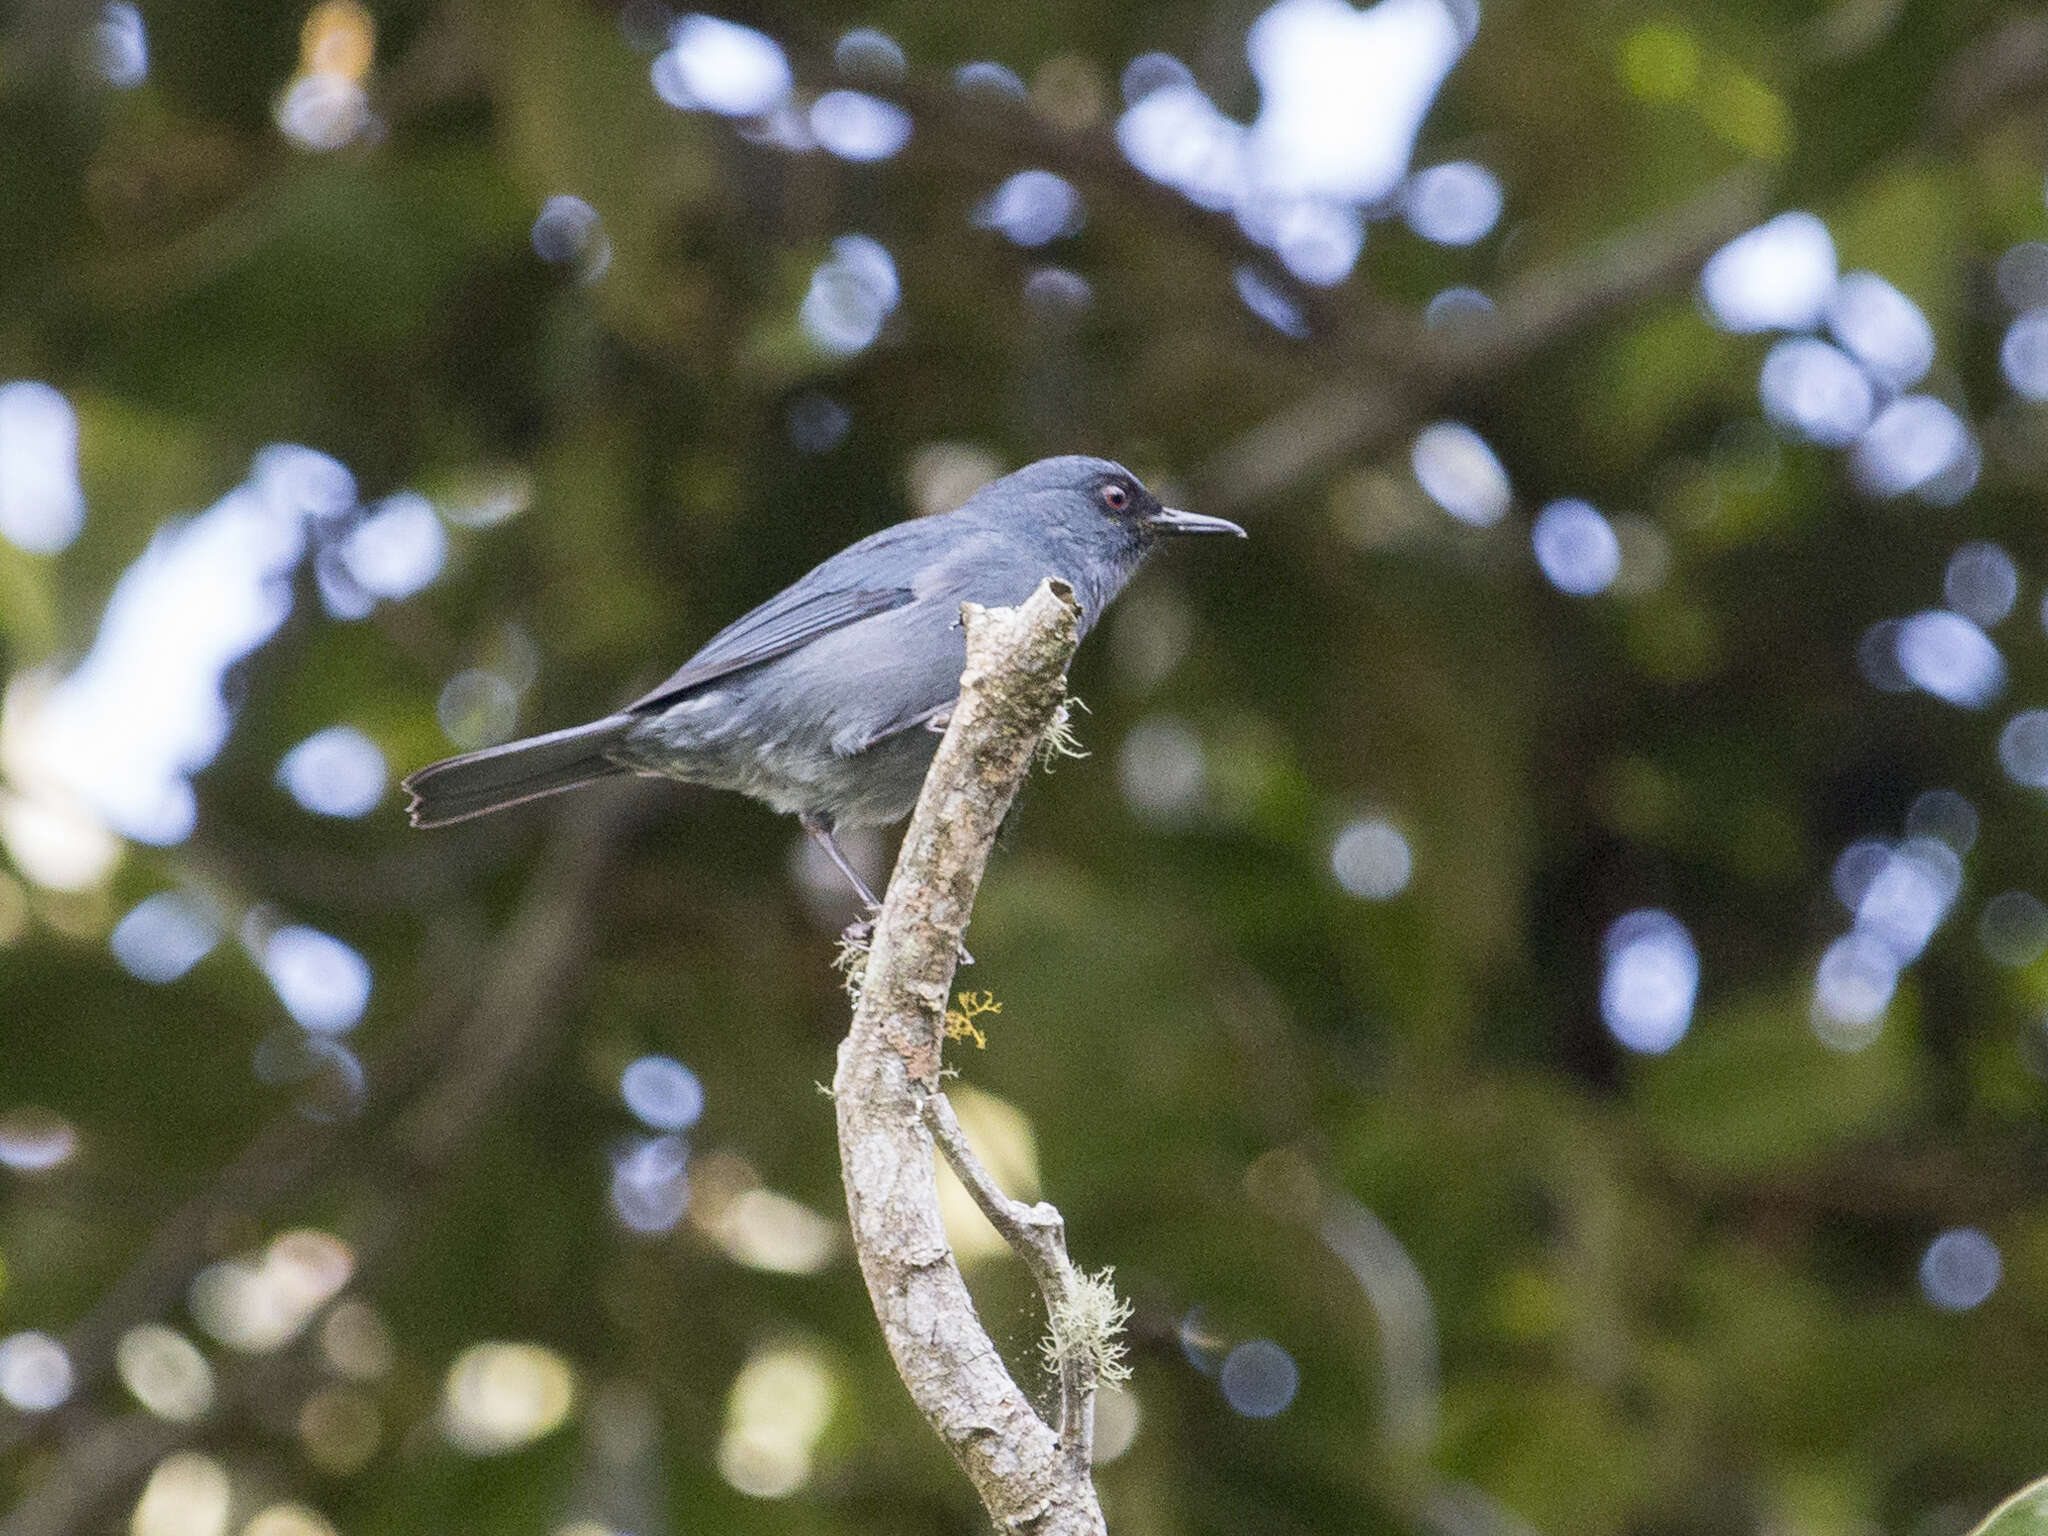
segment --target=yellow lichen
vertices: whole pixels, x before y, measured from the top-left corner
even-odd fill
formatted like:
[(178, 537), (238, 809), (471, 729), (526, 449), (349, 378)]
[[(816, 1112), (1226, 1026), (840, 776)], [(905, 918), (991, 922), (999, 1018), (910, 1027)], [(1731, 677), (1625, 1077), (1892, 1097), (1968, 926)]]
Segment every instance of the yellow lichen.
[(975, 1021), (985, 1016), (1000, 1014), (1003, 1006), (990, 992), (960, 992), (955, 1006), (947, 1010), (944, 1020), (945, 1037), (952, 1040), (971, 1039), (977, 1049), (985, 1049), (987, 1042), (986, 1034)]

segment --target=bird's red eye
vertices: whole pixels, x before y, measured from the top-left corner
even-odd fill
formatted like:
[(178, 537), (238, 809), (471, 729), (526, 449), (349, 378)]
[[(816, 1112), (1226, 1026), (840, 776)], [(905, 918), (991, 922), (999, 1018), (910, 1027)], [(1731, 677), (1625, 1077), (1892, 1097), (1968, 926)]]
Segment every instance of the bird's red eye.
[(1100, 493), (1102, 501), (1112, 511), (1123, 511), (1129, 503), (1129, 493), (1123, 486), (1112, 483), (1104, 486)]

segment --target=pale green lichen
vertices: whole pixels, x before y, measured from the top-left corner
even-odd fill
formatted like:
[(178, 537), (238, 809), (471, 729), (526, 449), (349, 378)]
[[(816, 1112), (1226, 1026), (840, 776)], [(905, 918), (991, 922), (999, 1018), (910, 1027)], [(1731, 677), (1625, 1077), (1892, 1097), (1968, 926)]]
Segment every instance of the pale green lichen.
[(1077, 696), (1067, 695), (1057, 707), (1038, 745), (1037, 756), (1040, 767), (1049, 774), (1059, 759), (1081, 759), (1090, 755), (1081, 745), (1073, 721), (1073, 712), (1089, 713), (1088, 706)]
[(1079, 1360), (1096, 1381), (1115, 1385), (1128, 1380), (1131, 1374), (1122, 1337), (1133, 1304), (1117, 1295), (1113, 1285), (1113, 1268), (1106, 1267), (1094, 1275), (1070, 1269), (1069, 1295), (1049, 1309), (1050, 1332), (1040, 1343), (1047, 1370), (1062, 1376), (1066, 1362)]
[(832, 962), (833, 968), (841, 973), (843, 990), (855, 1006), (859, 1005), (871, 948), (871, 940), (866, 937), (857, 937), (849, 932), (841, 934)]

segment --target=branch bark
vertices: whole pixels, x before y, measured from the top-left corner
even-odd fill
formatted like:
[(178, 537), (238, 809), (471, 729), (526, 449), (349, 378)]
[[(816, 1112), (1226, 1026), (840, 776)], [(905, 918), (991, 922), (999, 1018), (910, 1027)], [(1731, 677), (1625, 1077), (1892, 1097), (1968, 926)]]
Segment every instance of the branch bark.
[[(963, 605), (968, 654), (960, 695), (910, 824), (876, 925), (849, 1036), (841, 1046), (833, 1093), (849, 1215), (861, 1269), (892, 1357), (916, 1404), (974, 1484), (997, 1530), (1047, 1536), (1099, 1536), (1105, 1529), (1090, 1477), (1086, 1430), (1094, 1379), (1061, 1392), (1067, 1436), (1043, 1421), (1014, 1381), (979, 1319), (941, 1224), (928, 1105), (942, 1131), (951, 1120), (937, 1105), (946, 1005), (960, 944), (996, 834), (1064, 693), (1065, 670), (1077, 643), (1079, 610), (1067, 584), (1050, 580), (1015, 610)], [(1057, 1212), (1046, 1207), (1006, 1233), (1035, 1272), (1054, 1261), (1046, 1234), (1059, 1231)], [(1011, 1205), (968, 1154), (962, 1176), (978, 1197), (1008, 1214)], [(1069, 1280), (1062, 1237), (1056, 1259)]]

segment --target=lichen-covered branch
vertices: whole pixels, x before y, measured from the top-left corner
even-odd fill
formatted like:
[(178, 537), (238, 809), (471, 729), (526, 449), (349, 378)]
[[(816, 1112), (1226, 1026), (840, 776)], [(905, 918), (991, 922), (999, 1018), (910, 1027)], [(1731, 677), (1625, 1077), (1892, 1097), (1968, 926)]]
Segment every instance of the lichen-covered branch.
[(849, 1036), (842, 1045), (833, 1086), (844, 1181), (856, 1251), (887, 1345), (912, 1398), (973, 1482), (998, 1531), (1073, 1536), (1105, 1531), (1085, 1455), (1087, 1415), (1062, 1385), (1068, 1439), (1043, 1421), (1014, 1381), (980, 1321), (941, 1224), (932, 1135), (924, 1110), (939, 1088), (945, 1009), (961, 941), (996, 834), (1064, 692), (1065, 671), (1078, 640), (1078, 609), (1066, 584), (1050, 580), (1015, 610), (964, 606), (968, 659), (957, 703), (909, 827), (876, 925)]
[(1057, 1209), (1045, 1201), (1027, 1205), (1008, 1196), (976, 1156), (945, 1094), (932, 1094), (923, 1103), (923, 1115), (939, 1149), (989, 1222), (1022, 1260), (1042, 1293), (1048, 1316), (1047, 1363), (1061, 1381), (1061, 1414), (1055, 1430), (1070, 1474), (1086, 1480), (1092, 1472), (1095, 1393), (1101, 1380), (1127, 1376), (1118, 1339), (1129, 1308), (1110, 1290), (1108, 1272), (1091, 1278), (1074, 1269), (1067, 1253), (1064, 1221)]

